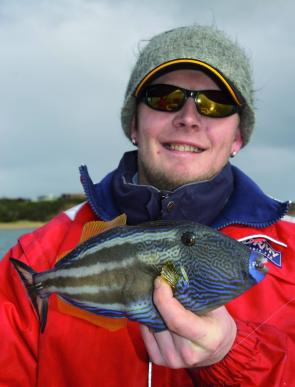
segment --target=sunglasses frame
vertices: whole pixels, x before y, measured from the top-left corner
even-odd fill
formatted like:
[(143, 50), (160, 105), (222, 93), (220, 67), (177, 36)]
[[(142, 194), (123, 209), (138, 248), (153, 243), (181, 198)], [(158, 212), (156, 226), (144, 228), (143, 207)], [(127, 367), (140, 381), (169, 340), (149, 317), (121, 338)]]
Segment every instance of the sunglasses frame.
[[(229, 94), (222, 90), (191, 90), (183, 88), (178, 86), (167, 84), (152, 84), (145, 87), (142, 91), (137, 98), (138, 100), (143, 102), (149, 107), (154, 110), (159, 111), (170, 113), (176, 112), (182, 109), (186, 102), (189, 97), (193, 98), (198, 112), (202, 115), (207, 117), (214, 118), (222, 118), (227, 117), (240, 112), (241, 108), (234, 102)], [(169, 110), (153, 107), (148, 101), (149, 96), (148, 95), (148, 91), (159, 86), (170, 87), (183, 92), (184, 96), (183, 100), (176, 109)], [(218, 104), (222, 104), (209, 98), (206, 93), (214, 91), (219, 91), (228, 97), (229, 101), (233, 102), (229, 104), (222, 103), (223, 105), (227, 105), (232, 107), (232, 111), (227, 114), (218, 116), (214, 115), (206, 114), (200, 110), (200, 103), (198, 103), (198, 97), (203, 94), (205, 97), (214, 103)]]

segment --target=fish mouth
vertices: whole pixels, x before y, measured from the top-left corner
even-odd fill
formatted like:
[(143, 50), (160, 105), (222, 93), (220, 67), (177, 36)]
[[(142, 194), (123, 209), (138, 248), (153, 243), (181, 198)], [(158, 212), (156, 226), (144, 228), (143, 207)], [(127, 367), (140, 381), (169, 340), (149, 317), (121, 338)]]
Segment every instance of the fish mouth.
[(266, 265), (267, 261), (267, 259), (263, 256), (259, 256), (253, 261), (252, 262), (252, 267), (257, 270), (263, 273), (267, 273), (268, 271), (268, 269)]
[(206, 150), (205, 149), (199, 146), (195, 145), (179, 143), (164, 143), (163, 145), (167, 150), (180, 152), (197, 153), (201, 153)]
[(268, 269), (266, 265), (267, 261), (266, 257), (265, 257), (261, 254), (254, 251), (252, 251), (250, 256), (249, 263), (249, 273), (254, 280), (258, 283), (264, 278), (268, 271)]

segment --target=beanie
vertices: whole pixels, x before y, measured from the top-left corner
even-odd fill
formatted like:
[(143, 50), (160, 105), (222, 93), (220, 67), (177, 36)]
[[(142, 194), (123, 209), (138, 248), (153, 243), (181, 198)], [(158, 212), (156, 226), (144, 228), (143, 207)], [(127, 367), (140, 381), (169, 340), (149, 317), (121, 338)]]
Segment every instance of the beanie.
[(136, 108), (136, 97), (147, 84), (165, 71), (171, 71), (177, 68), (195, 67), (208, 73), (226, 88), (241, 108), (240, 117), (240, 127), (244, 146), (248, 143), (255, 123), (253, 82), (250, 62), (244, 50), (224, 33), (213, 26), (192, 25), (192, 26), (179, 27), (159, 34), (153, 37), (141, 51), (131, 74), (127, 88), (121, 112), (121, 124), (126, 135), (130, 140), (131, 134), (131, 124)]

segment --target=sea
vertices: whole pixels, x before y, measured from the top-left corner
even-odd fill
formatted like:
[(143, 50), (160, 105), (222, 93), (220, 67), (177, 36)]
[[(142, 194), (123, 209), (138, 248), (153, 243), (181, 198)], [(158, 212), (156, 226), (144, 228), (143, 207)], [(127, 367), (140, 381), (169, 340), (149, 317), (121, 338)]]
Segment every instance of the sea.
[(17, 242), (18, 237), (19, 237), (24, 234), (32, 231), (32, 228), (23, 228), (19, 229), (10, 229), (4, 230), (6, 229), (0, 229), (0, 260), (9, 249), (11, 247)]

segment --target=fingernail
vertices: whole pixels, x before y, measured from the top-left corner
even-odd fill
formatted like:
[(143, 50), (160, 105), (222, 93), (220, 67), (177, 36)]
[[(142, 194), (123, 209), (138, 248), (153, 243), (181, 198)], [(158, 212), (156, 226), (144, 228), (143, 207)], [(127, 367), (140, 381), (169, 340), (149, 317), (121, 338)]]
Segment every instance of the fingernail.
[(157, 289), (161, 287), (162, 285), (162, 281), (161, 277), (157, 277), (155, 280), (154, 284), (154, 288)]

